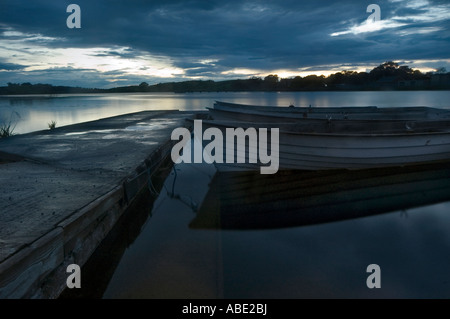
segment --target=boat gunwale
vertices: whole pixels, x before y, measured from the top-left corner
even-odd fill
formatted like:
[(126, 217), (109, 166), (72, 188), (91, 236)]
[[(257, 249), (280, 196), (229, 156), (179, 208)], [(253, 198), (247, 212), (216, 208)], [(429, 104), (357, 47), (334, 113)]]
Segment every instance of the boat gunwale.
[[(241, 114), (249, 116), (270, 117), (278, 120), (287, 119), (292, 122), (299, 121), (307, 122), (318, 121), (330, 121), (342, 123), (349, 123), (353, 121), (365, 122), (373, 124), (373, 123), (386, 122), (392, 123), (411, 122), (429, 122), (446, 120), (450, 121), (450, 111), (448, 110), (442, 109), (449, 117), (437, 118), (401, 118), (393, 119), (388, 117), (394, 114), (401, 116), (401, 112), (392, 111), (392, 113), (374, 112), (373, 115), (377, 116), (381, 115), (387, 118), (380, 117), (371, 119), (372, 118), (357, 117), (358, 115), (362, 116), (366, 116), (372, 112), (363, 112), (351, 114), (346, 114), (346, 112), (331, 111), (327, 115), (326, 112), (316, 113), (307, 113), (315, 116), (320, 115), (324, 116), (329, 115), (329, 118), (315, 117), (299, 117), (305, 112), (293, 112), (290, 117), (288, 112), (277, 113), (273, 111), (255, 110), (239, 110), (226, 106), (224, 108), (205, 107), (210, 112), (222, 112), (232, 114)], [(431, 108), (432, 109), (426, 110), (418, 111), (417, 115), (422, 115), (427, 116), (435, 110)], [(355, 116), (355, 118), (333, 118), (333, 115), (343, 115), (352, 117)]]
[(335, 110), (345, 109), (352, 110), (358, 110), (356, 111), (366, 110), (369, 112), (373, 111), (390, 112), (390, 111), (394, 112), (402, 110), (410, 110), (433, 111), (445, 111), (446, 113), (450, 113), (450, 110), (445, 108), (425, 106), (408, 106), (388, 107), (370, 106), (372, 105), (364, 106), (308, 106), (268, 106), (249, 104), (242, 104), (238, 103), (226, 102), (215, 100), (214, 106), (218, 104), (220, 106), (233, 108), (234, 107), (238, 108), (241, 107), (251, 109), (256, 108), (254, 109), (260, 108), (262, 109), (267, 108), (264, 112), (272, 112), (271, 110), (279, 109), (288, 112), (299, 113), (303, 111), (325, 111), (326, 109)]
[[(416, 132), (412, 131), (385, 133), (352, 133), (318, 132), (303, 132), (289, 131), (282, 127), (276, 127), (271, 123), (257, 122), (259, 123), (245, 122), (219, 121), (214, 120), (202, 120), (202, 125), (204, 122), (207, 126), (214, 127), (219, 126), (227, 128), (241, 128), (245, 129), (252, 128), (279, 128), (279, 133), (299, 136), (338, 137), (407, 137), (417, 137), (431, 135), (429, 136), (450, 135), (450, 128), (444, 131), (428, 131)], [(278, 123), (281, 125), (288, 126), (292, 126), (294, 123)], [(192, 122), (196, 119), (185, 119), (190, 122)], [(269, 124), (268, 126), (264, 126), (265, 124)]]

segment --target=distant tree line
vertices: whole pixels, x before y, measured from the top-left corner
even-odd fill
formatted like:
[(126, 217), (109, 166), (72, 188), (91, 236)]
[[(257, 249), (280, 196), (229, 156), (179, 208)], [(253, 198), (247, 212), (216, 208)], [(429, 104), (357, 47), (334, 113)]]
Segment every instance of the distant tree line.
[(32, 94), (59, 94), (82, 93), (99, 93), (105, 91), (101, 89), (95, 89), (75, 87), (63, 86), (55, 86), (48, 84), (32, 84), (27, 82), (27, 83), (18, 84), (14, 83), (7, 83), (7, 87), (0, 87), (0, 95), (9, 95)]
[(429, 89), (450, 89), (450, 73), (442, 67), (435, 72), (423, 73), (418, 70), (414, 70), (407, 66), (401, 66), (395, 62), (389, 61), (378, 66), (369, 72), (342, 71), (327, 76), (308, 75), (304, 77), (298, 76), (291, 78), (280, 78), (274, 73), (263, 78), (257, 77), (252, 77), (248, 79), (242, 79), (221, 81), (201, 80), (161, 83), (153, 85), (143, 82), (139, 85), (119, 87), (108, 89), (95, 89), (61, 86), (53, 86), (49, 84), (36, 84), (26, 83), (18, 84), (10, 83), (5, 87), (0, 87), (0, 95), (15, 94), (52, 94), (75, 93), (121, 93), (144, 92), (173, 92), (177, 93), (196, 92), (252, 91), (321, 91), (352, 90), (406, 90)]

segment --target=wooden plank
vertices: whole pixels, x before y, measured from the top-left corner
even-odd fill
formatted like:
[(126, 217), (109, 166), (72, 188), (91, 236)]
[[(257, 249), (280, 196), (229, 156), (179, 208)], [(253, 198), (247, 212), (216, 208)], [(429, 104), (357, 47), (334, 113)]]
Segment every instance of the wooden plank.
[(123, 185), (126, 197), (126, 202), (129, 203), (133, 200), (140, 191), (141, 189), (147, 185), (148, 181), (149, 175), (147, 171), (144, 171), (139, 174), (138, 175), (126, 180)]
[(64, 250), (66, 256), (76, 249), (76, 246), (81, 244), (78, 238), (79, 234), (85, 230), (90, 228), (92, 224), (95, 224), (102, 219), (104, 214), (117, 203), (120, 205), (125, 205), (123, 186), (117, 186), (111, 191), (95, 200), (66, 219), (57, 225), (64, 230)]
[(29, 297), (45, 277), (63, 262), (64, 258), (63, 243), (63, 230), (60, 228), (56, 228), (40, 238), (30, 245), (8, 258), (0, 264), (0, 298), (25, 298)]

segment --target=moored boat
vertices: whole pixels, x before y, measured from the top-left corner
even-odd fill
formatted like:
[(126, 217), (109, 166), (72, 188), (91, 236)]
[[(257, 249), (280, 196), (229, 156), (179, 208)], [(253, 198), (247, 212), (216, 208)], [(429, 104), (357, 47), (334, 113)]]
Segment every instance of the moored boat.
[(274, 121), (279, 123), (309, 121), (316, 119), (337, 120), (372, 120), (395, 121), (432, 121), (437, 120), (450, 119), (450, 111), (444, 109), (429, 107), (391, 107), (379, 108), (375, 106), (333, 107), (284, 107), (262, 106), (237, 104), (221, 102), (216, 101), (213, 108), (207, 108), (213, 119), (222, 120), (255, 121), (265, 122)]
[[(276, 128), (278, 136), (277, 147), (280, 169), (318, 170), (343, 168), (344, 169), (356, 169), (410, 165), (439, 161), (450, 159), (450, 126), (444, 125), (412, 131), (406, 129), (400, 130), (387, 130), (376, 132), (361, 127), (352, 131), (335, 129), (331, 132), (317, 127), (312, 131), (307, 131), (296, 125), (289, 124), (281, 125), (274, 123), (234, 122), (203, 120), (201, 129), (202, 133), (209, 128), (216, 128), (222, 133), (222, 137), (226, 137), (230, 132), (239, 128), (244, 129), (244, 135), (251, 131), (257, 131), (262, 128), (267, 128), (266, 141), (271, 141), (271, 131)], [(240, 147), (245, 147), (245, 155), (238, 156), (238, 143), (220, 143), (223, 147), (223, 154), (233, 154), (235, 158), (234, 163), (215, 163), (219, 169), (234, 170), (258, 169), (264, 165), (260, 160), (261, 151), (269, 155), (274, 149), (274, 145), (255, 144), (252, 148), (248, 142), (241, 142)], [(249, 160), (257, 158), (256, 163)]]

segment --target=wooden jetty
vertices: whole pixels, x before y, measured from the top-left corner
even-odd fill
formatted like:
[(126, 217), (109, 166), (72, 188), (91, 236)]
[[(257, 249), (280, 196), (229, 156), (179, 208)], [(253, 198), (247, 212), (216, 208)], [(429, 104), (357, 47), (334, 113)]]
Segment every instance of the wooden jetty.
[(68, 275), (66, 271), (68, 265), (77, 263), (80, 267), (86, 262), (120, 217), (138, 196), (162, 163), (170, 157), (170, 151), (174, 142), (170, 138), (173, 128), (186, 126), (185, 119), (196, 117), (200, 112), (173, 111), (147, 111), (129, 114), (6, 138), (0, 140), (0, 232), (0, 298), (6, 299), (29, 298), (57, 298), (65, 288)]

